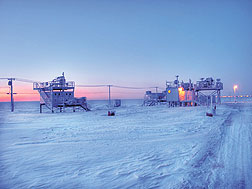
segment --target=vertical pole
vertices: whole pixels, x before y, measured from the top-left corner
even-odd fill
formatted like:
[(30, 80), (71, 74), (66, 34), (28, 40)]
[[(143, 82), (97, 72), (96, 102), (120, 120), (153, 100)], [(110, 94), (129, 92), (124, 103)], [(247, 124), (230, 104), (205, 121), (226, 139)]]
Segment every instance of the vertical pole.
[(207, 96), (207, 100), (206, 105), (208, 109), (209, 106), (209, 99), (207, 95), (206, 98)]
[(236, 98), (235, 89), (234, 92), (234, 102), (236, 102)]
[(158, 93), (158, 87), (154, 87), (156, 88), (156, 96), (155, 94), (156, 100), (155, 98), (157, 105), (158, 103), (158, 96), (157, 91)]
[(220, 91), (219, 89), (217, 92), (217, 104), (221, 104)]
[(176, 86), (178, 87), (179, 85), (178, 80), (179, 76), (177, 74), (176, 78), (177, 82)]
[(210, 106), (212, 114), (213, 112), (213, 95), (211, 93), (211, 99), (210, 99), (211, 101), (211, 105)]
[(111, 106), (111, 93), (110, 89), (111, 85), (108, 85), (109, 89), (109, 109)]
[[(62, 90), (63, 94), (62, 92), (63, 98), (63, 112), (65, 112), (65, 96), (64, 89)], [(64, 75), (64, 72), (63, 73)], [(65, 87), (65, 86), (64, 85), (64, 87)]]
[[(51, 88), (51, 109), (52, 113), (54, 113), (53, 108), (53, 87), (51, 86), (50, 90)], [(52, 85), (52, 84), (51, 83), (51, 85)]]
[(11, 112), (15, 111), (14, 110), (14, 104), (13, 91), (13, 82), (12, 84), (13, 79), (12, 78), (10, 79), (11, 85)]

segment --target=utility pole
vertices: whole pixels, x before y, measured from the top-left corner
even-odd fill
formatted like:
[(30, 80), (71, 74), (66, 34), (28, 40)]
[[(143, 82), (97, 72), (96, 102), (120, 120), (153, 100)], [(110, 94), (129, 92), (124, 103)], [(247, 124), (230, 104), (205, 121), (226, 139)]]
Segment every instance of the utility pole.
[(108, 85), (109, 91), (109, 109), (111, 106), (111, 89), (110, 91), (111, 85)]
[(15, 78), (8, 78), (9, 82), (8, 80), (8, 84), (11, 88), (11, 93), (10, 91), (11, 97), (11, 112), (15, 111), (14, 110), (14, 100), (13, 93), (14, 95), (13, 90), (13, 80), (15, 80)]
[(158, 91), (158, 87), (154, 87), (156, 88), (156, 94)]

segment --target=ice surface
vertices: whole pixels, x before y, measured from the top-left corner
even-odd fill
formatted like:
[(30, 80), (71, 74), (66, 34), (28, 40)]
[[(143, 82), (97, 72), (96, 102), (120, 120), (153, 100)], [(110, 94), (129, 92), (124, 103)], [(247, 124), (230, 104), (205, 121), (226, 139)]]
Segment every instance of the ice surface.
[(39, 102), (22, 102), (16, 103), (16, 109), (14, 113), (9, 113), (9, 103), (0, 103), (0, 188), (188, 188), (219, 188), (251, 188), (252, 168), (251, 140), (252, 136), (252, 103), (227, 103), (217, 107), (217, 115), (211, 118), (205, 116), (206, 107), (186, 107), (168, 108), (167, 106), (141, 107), (141, 101), (123, 101), (123, 106), (116, 109), (116, 116), (112, 117), (107, 116), (106, 104), (102, 101), (90, 102), (94, 111), (88, 112), (79, 111), (74, 113), (68, 112), (51, 114), (47, 111), (39, 115)]

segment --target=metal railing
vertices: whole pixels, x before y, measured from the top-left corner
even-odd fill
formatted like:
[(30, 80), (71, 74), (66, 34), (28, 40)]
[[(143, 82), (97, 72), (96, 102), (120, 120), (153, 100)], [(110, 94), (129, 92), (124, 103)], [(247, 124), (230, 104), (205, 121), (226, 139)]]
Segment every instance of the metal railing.
[(38, 83), (40, 82), (34, 82), (33, 85), (33, 89), (36, 90), (43, 88), (58, 87), (56, 88), (65, 87), (75, 87), (75, 83), (74, 81), (70, 81), (65, 83), (53, 82), (44, 82)]

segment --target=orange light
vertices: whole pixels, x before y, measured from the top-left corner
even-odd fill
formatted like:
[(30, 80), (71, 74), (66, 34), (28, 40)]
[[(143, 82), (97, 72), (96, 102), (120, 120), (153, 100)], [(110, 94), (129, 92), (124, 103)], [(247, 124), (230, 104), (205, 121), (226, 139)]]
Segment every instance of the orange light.
[(171, 90), (168, 90), (169, 95), (171, 92)]
[(238, 85), (234, 85), (233, 87), (234, 91), (235, 94), (235, 92), (238, 88)]
[(182, 92), (180, 91), (183, 91), (183, 89), (184, 88), (180, 87), (179, 86), (178, 91)]

